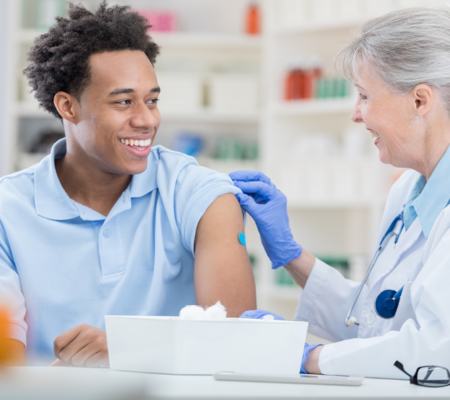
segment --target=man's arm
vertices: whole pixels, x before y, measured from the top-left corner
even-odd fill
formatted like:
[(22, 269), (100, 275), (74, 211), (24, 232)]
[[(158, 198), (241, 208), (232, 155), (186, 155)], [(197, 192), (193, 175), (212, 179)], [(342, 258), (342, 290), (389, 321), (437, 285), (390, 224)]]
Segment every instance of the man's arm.
[(246, 248), (239, 241), (239, 232), (244, 233), (244, 226), (241, 208), (234, 194), (226, 194), (217, 198), (209, 207), (198, 224), (195, 243), (195, 269), (194, 273), (195, 291), (197, 304), (204, 307), (214, 305), (218, 300), (226, 307), (228, 317), (239, 317), (244, 311), (256, 309), (256, 294), (254, 278)]

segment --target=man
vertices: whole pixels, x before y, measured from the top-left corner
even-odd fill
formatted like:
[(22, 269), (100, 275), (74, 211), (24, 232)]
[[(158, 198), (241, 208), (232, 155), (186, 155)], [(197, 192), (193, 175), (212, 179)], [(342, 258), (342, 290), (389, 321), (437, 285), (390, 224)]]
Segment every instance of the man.
[(228, 315), (237, 317), (244, 311), (256, 307), (254, 281), (245, 247), (237, 239), (244, 228), (241, 209), (234, 195), (238, 193), (227, 176), (198, 166), (193, 158), (159, 147), (151, 148), (160, 124), (157, 102), (160, 90), (153, 67), (159, 49), (147, 35), (147, 20), (125, 7), (109, 7), (103, 2), (94, 15), (81, 6), (70, 6), (68, 19), (59, 18), (56, 25), (38, 39), (29, 53), (30, 64), (25, 72), (41, 106), (63, 122), (66, 138), (55, 144), (50, 155), (37, 165), (0, 180), (0, 293), (8, 298), (13, 312), (9, 345), (14, 352), (16, 364), (23, 364), (26, 344), (27, 354), (47, 358), (54, 354), (58, 359), (55, 364), (95, 367), (109, 363), (103, 315), (112, 314), (147, 315), (177, 315), (182, 307), (189, 304), (209, 306), (220, 300), (227, 307)]

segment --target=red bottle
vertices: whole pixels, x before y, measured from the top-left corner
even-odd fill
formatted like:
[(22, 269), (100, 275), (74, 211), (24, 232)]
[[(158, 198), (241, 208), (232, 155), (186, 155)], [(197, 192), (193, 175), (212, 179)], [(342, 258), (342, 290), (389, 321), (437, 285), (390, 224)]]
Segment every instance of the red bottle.
[(258, 6), (254, 4), (251, 4), (248, 8), (246, 18), (246, 33), (251, 35), (255, 35), (260, 34), (260, 12)]

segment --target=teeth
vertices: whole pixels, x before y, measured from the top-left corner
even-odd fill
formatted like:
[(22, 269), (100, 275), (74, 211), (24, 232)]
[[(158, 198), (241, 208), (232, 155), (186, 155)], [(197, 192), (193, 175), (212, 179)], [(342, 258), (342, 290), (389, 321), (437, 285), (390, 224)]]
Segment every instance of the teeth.
[(151, 139), (143, 140), (124, 139), (120, 139), (121, 143), (125, 144), (125, 145), (142, 147), (146, 147), (150, 145), (151, 143)]
[(373, 132), (371, 132), (372, 138), (379, 138), (379, 134), (376, 132), (371, 131)]

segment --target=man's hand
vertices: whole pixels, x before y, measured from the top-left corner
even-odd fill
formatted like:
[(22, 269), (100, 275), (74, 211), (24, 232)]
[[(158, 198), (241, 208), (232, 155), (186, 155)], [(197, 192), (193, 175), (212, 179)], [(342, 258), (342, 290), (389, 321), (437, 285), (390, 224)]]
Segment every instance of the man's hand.
[(81, 324), (65, 332), (57, 337), (54, 342), (54, 354), (58, 359), (51, 366), (71, 365), (78, 367), (98, 367), (102, 365), (109, 365), (109, 360), (107, 343), (105, 331), (86, 324)]

